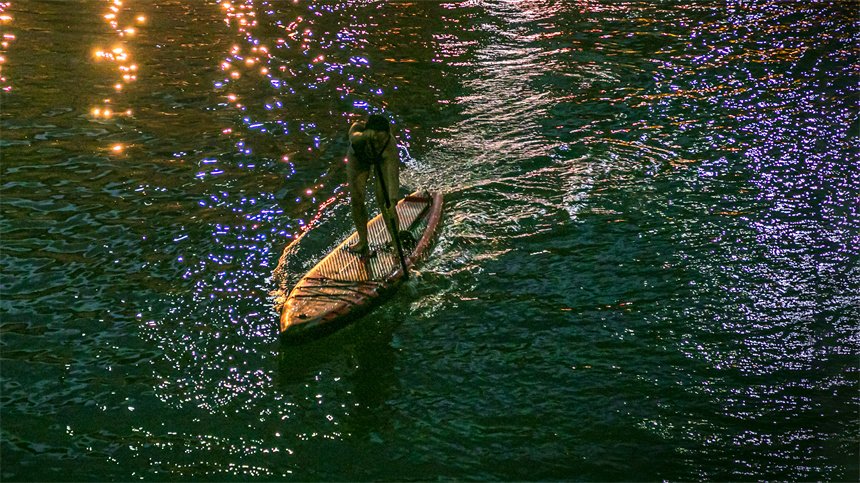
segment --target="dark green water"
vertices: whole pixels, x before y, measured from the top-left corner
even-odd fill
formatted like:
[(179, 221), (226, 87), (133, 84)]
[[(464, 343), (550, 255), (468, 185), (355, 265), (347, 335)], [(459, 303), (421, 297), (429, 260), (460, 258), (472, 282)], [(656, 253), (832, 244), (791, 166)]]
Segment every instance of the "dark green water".
[[(4, 480), (398, 480), (755, 481), (860, 480), (860, 295), (860, 172), (858, 107), (860, 26), (856, 2), (485, 1), (455, 3), (334, 1), (11, 1), (2, 3), (0, 222), (2, 297), (0, 304), (0, 477)], [(273, 291), (293, 281), (351, 231), (343, 156), (351, 117), (381, 111), (395, 119), (404, 164), (404, 190), (431, 186), (446, 192), (446, 217), (434, 254), (387, 305), (328, 338), (300, 348), (282, 348), (277, 341)], [(284, 261), (285, 277), (272, 277), (285, 247), (306, 233)]]

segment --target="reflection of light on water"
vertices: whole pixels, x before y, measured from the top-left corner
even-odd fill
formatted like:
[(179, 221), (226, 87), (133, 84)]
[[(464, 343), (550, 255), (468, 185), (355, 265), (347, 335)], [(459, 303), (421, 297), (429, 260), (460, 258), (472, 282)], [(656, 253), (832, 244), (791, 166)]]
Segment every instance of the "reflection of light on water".
[[(0, 54), (0, 91), (8, 92), (12, 90), (12, 86), (7, 84), (7, 79), (3, 73), (3, 65), (6, 61), (5, 55)], [(13, 17), (3, 12), (11, 5), (11, 2), (0, 2), (0, 28), (5, 24), (12, 23)], [(15, 39), (15, 34), (4, 33), (0, 42), (0, 45), (4, 50), (9, 48), (10, 42)]]
[[(677, 117), (658, 116), (646, 126), (657, 133), (668, 133), (695, 161), (688, 173), (676, 173), (672, 180), (682, 186), (677, 196), (662, 207), (678, 251), (678, 262), (692, 278), (689, 296), (678, 302), (679, 312), (669, 319), (689, 321), (690, 332), (679, 338), (678, 349), (715, 378), (687, 386), (685, 392), (712, 400), (718, 416), (740, 422), (726, 430), (717, 418), (711, 419), (712, 429), (692, 421), (680, 421), (687, 437), (703, 444), (701, 452), (711, 456), (723, 453), (726, 447), (747, 448), (748, 461), (788, 458), (770, 466), (771, 473), (793, 467), (793, 479), (820, 479), (819, 470), (797, 470), (802, 464), (821, 465), (820, 443), (809, 442), (843, 437), (836, 431), (820, 428), (829, 418), (840, 419), (846, 391), (856, 395), (856, 381), (843, 361), (856, 354), (857, 279), (854, 268), (860, 251), (857, 218), (858, 168), (849, 154), (856, 151), (855, 81), (844, 80), (854, 74), (842, 45), (854, 45), (852, 21), (839, 17), (840, 10), (828, 5), (810, 12), (803, 3), (774, 3), (769, 10), (738, 8), (724, 21), (697, 25), (686, 42), (660, 49), (664, 71), (657, 77), (658, 91), (635, 97), (656, 113), (677, 113)], [(641, 423), (661, 435), (678, 438), (670, 411), (666, 417)], [(737, 474), (757, 474), (746, 461)], [(786, 449), (800, 445), (808, 449), (801, 454)], [(713, 116), (712, 105), (723, 113)]]
[[(137, 80), (137, 64), (126, 64), (131, 56), (126, 45), (121, 45), (108, 49), (96, 49), (93, 54), (96, 62), (107, 62), (115, 65), (119, 73), (119, 81), (112, 86), (116, 95), (120, 95), (125, 89), (128, 84)], [(120, 21), (124, 11), (120, 8), (124, 4), (119, 0), (114, 0), (109, 8), (109, 13), (104, 14), (103, 17), (120, 38), (127, 38), (133, 36), (137, 33), (137, 29), (129, 26), (120, 27)], [(125, 116), (130, 117), (134, 114), (131, 109), (120, 110), (95, 107), (90, 112), (94, 118), (110, 119), (115, 116)], [(138, 23), (143, 23), (146, 18), (140, 14), (136, 19)], [(115, 104), (115, 98), (105, 99), (105, 104)], [(122, 149), (116, 149), (115, 145), (112, 150), (119, 153)]]
[[(312, 122), (297, 122), (297, 126), (290, 128), (287, 122), (296, 114), (288, 112), (282, 99), (285, 94), (296, 94), (296, 89), (289, 80), (297, 77), (298, 66), (289, 66), (273, 55), (272, 50), (296, 47), (291, 43), (301, 43), (301, 49), (306, 50), (316, 41), (312, 28), (299, 28), (314, 23), (298, 14), (292, 22), (279, 21), (274, 25), (287, 31), (286, 38), (276, 38), (274, 46), (267, 45), (268, 38), (257, 38), (256, 29), (258, 25), (256, 7), (251, 1), (240, 3), (224, 1), (219, 4), (224, 13), (224, 22), (243, 35), (245, 43), (232, 44), (225, 58), (218, 65), (228, 76), (214, 83), (216, 88), (225, 91), (224, 97), (226, 102), (220, 105), (242, 112), (242, 129), (231, 128), (223, 131), (236, 137), (236, 146), (243, 155), (251, 155), (257, 150), (246, 138), (245, 133), (256, 132), (273, 136), (288, 135), (292, 132), (307, 133), (311, 145), (307, 149), (308, 153), (327, 149), (322, 138), (317, 133), (317, 125)], [(245, 84), (260, 78), (266, 79), (271, 89), (271, 97), (259, 103), (249, 104), (249, 100), (241, 98), (236, 92), (246, 92)], [(317, 197), (326, 198), (317, 191), (323, 184), (302, 188), (303, 196), (295, 198), (297, 204), (318, 203)], [(331, 67), (325, 63), (325, 55), (319, 54), (308, 60), (307, 69), (319, 65), (326, 69)], [(287, 154), (281, 158), (291, 166), (285, 177), (289, 177), (296, 171)], [(317, 81), (325, 82), (329, 76), (321, 76)], [(334, 191), (341, 191), (343, 186), (335, 186)], [(317, 86), (305, 85), (309, 90)]]

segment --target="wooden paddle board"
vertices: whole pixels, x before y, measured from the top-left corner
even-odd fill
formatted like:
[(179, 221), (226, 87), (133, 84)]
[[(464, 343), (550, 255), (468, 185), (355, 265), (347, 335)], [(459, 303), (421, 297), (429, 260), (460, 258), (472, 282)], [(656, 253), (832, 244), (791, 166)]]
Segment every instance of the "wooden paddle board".
[[(301, 279), (289, 294), (281, 309), (280, 324), (281, 340), (287, 342), (305, 340), (323, 335), (364, 314), (390, 293), (405, 278), (397, 250), (393, 245), (382, 216), (378, 215), (368, 223), (369, 246), (376, 251), (376, 256), (361, 258), (351, 253), (347, 248), (357, 243), (358, 235), (356, 231), (324, 258)], [(400, 228), (410, 231), (416, 241), (414, 246), (404, 246), (403, 251), (408, 270), (426, 254), (433, 241), (435, 232), (441, 218), (443, 200), (442, 193), (413, 193), (402, 199), (396, 206)]]

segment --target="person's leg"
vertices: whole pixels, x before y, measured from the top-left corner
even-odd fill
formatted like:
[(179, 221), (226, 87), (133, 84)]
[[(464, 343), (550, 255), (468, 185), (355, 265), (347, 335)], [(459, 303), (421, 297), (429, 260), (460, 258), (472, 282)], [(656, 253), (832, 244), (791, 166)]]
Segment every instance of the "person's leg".
[(365, 251), (368, 246), (368, 228), (367, 230), (368, 216), (365, 200), (367, 187), (366, 186), (369, 172), (356, 169), (356, 159), (350, 152), (347, 157), (347, 170), (350, 193), (350, 206), (353, 221), (356, 227), (359, 239), (358, 244), (354, 247), (356, 251)]
[(393, 207), (396, 205), (400, 198), (400, 183), (399, 174), (400, 162), (398, 158), (394, 160), (384, 160), (382, 166), (383, 175), (385, 176), (386, 186), (388, 189), (389, 197)]

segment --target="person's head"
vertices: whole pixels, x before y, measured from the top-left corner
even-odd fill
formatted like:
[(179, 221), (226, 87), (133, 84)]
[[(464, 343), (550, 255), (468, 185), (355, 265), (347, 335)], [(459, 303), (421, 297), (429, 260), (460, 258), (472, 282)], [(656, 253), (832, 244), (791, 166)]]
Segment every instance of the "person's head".
[(380, 149), (388, 139), (390, 134), (390, 123), (386, 117), (375, 114), (369, 116), (365, 126), (365, 131), (370, 132), (373, 145), (376, 149)]
[(376, 114), (369, 116), (365, 127), (366, 130), (371, 130), (387, 134), (390, 133), (389, 121), (383, 116)]

